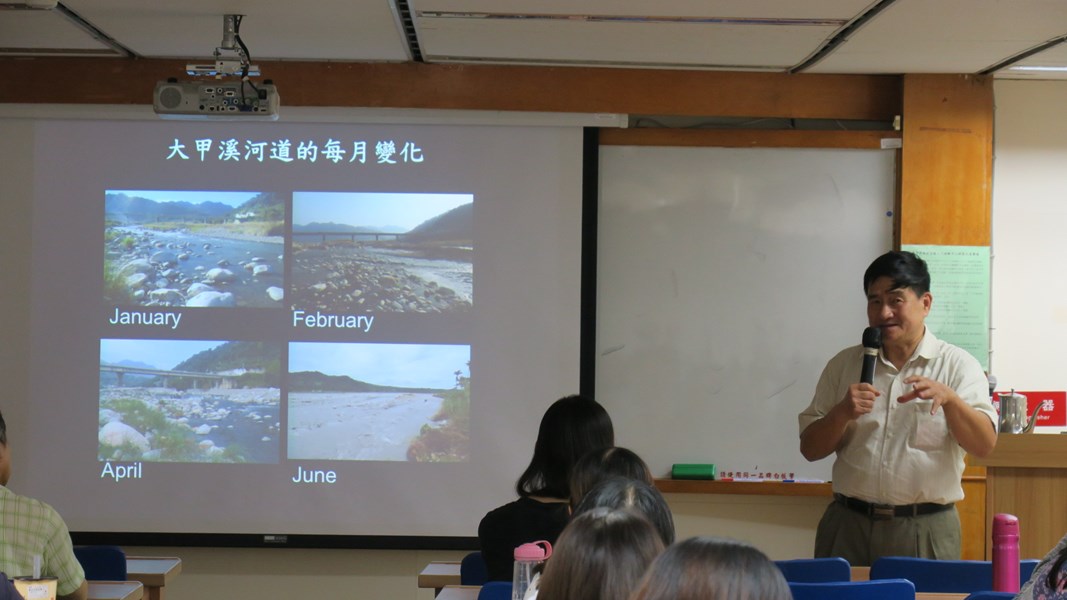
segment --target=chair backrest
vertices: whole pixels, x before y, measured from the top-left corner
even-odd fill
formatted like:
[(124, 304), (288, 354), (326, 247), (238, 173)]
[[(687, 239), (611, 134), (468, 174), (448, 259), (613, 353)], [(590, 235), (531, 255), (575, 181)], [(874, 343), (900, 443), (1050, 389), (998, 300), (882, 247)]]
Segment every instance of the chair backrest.
[(979, 592), (974, 592), (968, 595), (964, 600), (1013, 600), (1017, 594), (1010, 592), (981, 591)]
[[(913, 582), (917, 591), (931, 593), (967, 593), (992, 590), (992, 561), (964, 560), (941, 560), (907, 557), (883, 557), (874, 561), (870, 571), (870, 579), (904, 578)], [(1038, 561), (1030, 559), (1020, 561), (1020, 585), (1029, 579)]]
[(783, 574), (787, 582), (809, 583), (842, 581), (851, 581), (851, 567), (846, 559), (839, 557), (830, 557), (826, 558), (819, 558), (784, 560), (774, 561)]
[(77, 546), (73, 548), (75, 556), (84, 569), (87, 580), (122, 581), (127, 580), (127, 569), (126, 556), (123, 550), (117, 546), (96, 545), (92, 546)]
[(788, 582), (794, 600), (915, 600), (916, 592), (914, 585), (910, 581), (903, 579), (886, 579), (877, 581), (858, 581), (807, 583), (799, 582)]
[(512, 590), (512, 582), (492, 581), (487, 583), (482, 586), (476, 600), (511, 600)]
[(460, 575), (461, 585), (482, 585), (486, 583), (488, 579), (487, 567), (481, 552), (477, 551), (467, 554), (462, 560), (460, 566)]

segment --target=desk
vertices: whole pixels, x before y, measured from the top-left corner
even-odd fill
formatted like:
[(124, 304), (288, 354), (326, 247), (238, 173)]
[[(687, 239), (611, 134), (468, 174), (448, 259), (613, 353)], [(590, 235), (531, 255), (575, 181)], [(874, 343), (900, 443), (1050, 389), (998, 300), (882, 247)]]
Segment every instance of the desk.
[(144, 586), (140, 582), (134, 581), (88, 581), (88, 600), (142, 600), (144, 591)]
[(461, 583), (460, 574), (460, 562), (456, 561), (431, 561), (420, 573), (418, 577), (418, 588), (431, 588), (435, 590), (435, 596), (441, 593), (441, 590), (447, 586), (457, 586)]
[[(998, 437), (996, 446), (991, 454), (984, 458), (968, 457), (972, 464), (985, 466), (987, 471), (986, 506), (986, 522), (991, 523), (995, 514), (1005, 512), (1019, 518), (1020, 558), (1040, 558), (1056, 545), (1067, 528), (1067, 517), (1062, 509), (1067, 502), (1067, 435), (1051, 434), (1003, 434)], [(991, 559), (992, 547), (988, 544), (985, 559)]]
[(164, 586), (181, 572), (181, 559), (176, 557), (161, 557), (127, 556), (127, 578), (132, 581), (139, 581), (145, 588), (144, 600), (164, 600)]
[(477, 600), (481, 586), (446, 585), (437, 596), (437, 600)]

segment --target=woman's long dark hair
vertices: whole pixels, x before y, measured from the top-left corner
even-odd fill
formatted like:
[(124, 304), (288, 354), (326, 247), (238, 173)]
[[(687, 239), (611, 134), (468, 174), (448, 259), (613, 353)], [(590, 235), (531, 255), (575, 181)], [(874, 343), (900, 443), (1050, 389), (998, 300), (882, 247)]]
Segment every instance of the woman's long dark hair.
[(517, 481), (516, 490), (519, 496), (542, 496), (556, 498), (569, 498), (569, 479), (572, 468), (582, 456), (592, 450), (614, 445), (614, 435), (612, 422), (605, 409), (592, 399), (577, 395), (560, 398), (549, 407), (542, 418), (531, 462)]

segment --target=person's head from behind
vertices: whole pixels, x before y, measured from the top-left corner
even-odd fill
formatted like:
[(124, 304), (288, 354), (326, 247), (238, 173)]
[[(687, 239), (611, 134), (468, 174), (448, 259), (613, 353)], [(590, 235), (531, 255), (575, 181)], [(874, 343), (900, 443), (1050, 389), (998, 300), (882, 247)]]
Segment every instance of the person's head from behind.
[(869, 325), (881, 329), (883, 344), (890, 345), (901, 342), (916, 343), (925, 331), (924, 321), (932, 304), (930, 289), (931, 279), (925, 262), (913, 253), (892, 251), (884, 254), (873, 261), (864, 274), (863, 285), (867, 300), (867, 313)]
[(652, 485), (643, 481), (621, 477), (609, 477), (596, 485), (586, 494), (574, 509), (572, 519), (598, 508), (608, 508), (618, 510), (630, 510), (641, 514), (655, 527), (665, 547), (674, 542), (675, 534), (673, 519), (669, 506), (660, 492)]
[(680, 542), (670, 547), (656, 559), (646, 572), (630, 600), (791, 600), (792, 595), (782, 573), (766, 555), (751, 545), (739, 541), (710, 537), (694, 537)]
[(651, 471), (645, 462), (635, 453), (628, 449), (614, 446), (594, 450), (584, 455), (573, 468), (570, 481), (570, 498), (572, 508), (577, 506), (581, 499), (599, 482), (609, 477), (616, 476), (643, 481), (651, 485), (653, 481)]
[(558, 539), (552, 556), (547, 562), (538, 587), (538, 599), (543, 600), (625, 600), (636, 585), (650, 563), (662, 552), (664, 547), (656, 530), (643, 516), (632, 511), (598, 508), (577, 516), (565, 528)]
[(593, 400), (577, 394), (559, 399), (549, 407), (542, 418), (531, 462), (517, 482), (516, 487), (519, 496), (541, 496), (555, 498), (568, 498), (570, 473), (575, 463), (590, 450), (614, 445), (614, 435), (612, 423), (605, 409)]

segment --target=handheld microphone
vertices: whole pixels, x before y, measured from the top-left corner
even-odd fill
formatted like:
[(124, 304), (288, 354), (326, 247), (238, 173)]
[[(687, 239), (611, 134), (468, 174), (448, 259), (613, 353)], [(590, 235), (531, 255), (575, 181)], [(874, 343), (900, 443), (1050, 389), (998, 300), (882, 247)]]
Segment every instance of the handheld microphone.
[(873, 384), (873, 380), (878, 351), (882, 344), (881, 339), (881, 329), (874, 327), (868, 327), (863, 331), (862, 342), (864, 353), (861, 374), (861, 383)]

